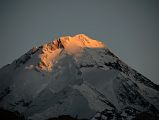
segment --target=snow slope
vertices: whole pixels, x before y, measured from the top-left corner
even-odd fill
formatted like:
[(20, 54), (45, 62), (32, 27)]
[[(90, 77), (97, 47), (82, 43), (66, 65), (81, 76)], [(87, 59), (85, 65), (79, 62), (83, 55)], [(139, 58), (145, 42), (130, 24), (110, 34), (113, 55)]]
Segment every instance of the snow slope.
[(33, 48), (18, 59), (0, 69), (0, 107), (6, 110), (18, 112), (25, 116), (25, 118), (33, 120), (44, 120), (53, 117), (57, 117), (61, 115), (70, 115), (74, 117), (92, 119), (92, 120), (113, 119), (131, 119), (135, 117), (137, 113), (148, 112), (159, 116), (159, 86), (155, 84), (127, 65), (111, 52), (106, 45), (83, 34), (72, 36), (67, 36), (61, 37), (56, 40), (38, 47)]

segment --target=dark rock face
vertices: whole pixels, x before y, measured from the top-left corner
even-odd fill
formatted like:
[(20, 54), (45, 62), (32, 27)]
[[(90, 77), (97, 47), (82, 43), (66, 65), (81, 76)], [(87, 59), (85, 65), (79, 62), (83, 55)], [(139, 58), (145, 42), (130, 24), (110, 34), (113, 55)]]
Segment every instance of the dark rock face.
[(135, 109), (135, 108), (128, 107), (126, 108), (125, 108), (121, 111), (107, 110), (107, 109), (101, 112), (97, 112), (95, 116), (94, 116), (92, 120), (131, 120), (129, 119), (134, 120), (159, 120), (159, 113), (146, 112), (142, 112)]
[(8, 87), (4, 89), (4, 91), (0, 93), (0, 100), (1, 100), (11, 92), (10, 88)]
[(149, 113), (147, 112), (143, 112), (138, 114), (131, 120), (159, 120), (159, 116), (158, 116), (155, 114)]

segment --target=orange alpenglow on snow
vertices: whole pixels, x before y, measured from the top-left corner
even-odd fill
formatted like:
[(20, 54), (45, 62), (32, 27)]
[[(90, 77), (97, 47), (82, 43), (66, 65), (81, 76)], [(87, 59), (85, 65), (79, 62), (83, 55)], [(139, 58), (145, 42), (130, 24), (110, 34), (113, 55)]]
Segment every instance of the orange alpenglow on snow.
[(60, 38), (49, 43), (43, 45), (42, 48), (42, 54), (40, 54), (40, 61), (39, 66), (42, 70), (46, 70), (51, 71), (53, 66), (53, 64), (63, 50), (68, 54), (73, 55), (80, 55), (80, 54), (83, 50), (83, 48), (106, 48), (106, 45), (99, 41), (95, 40), (92, 39), (84, 34), (79, 34), (72, 37), (70, 36), (66, 36), (60, 37)]
[(73, 36), (74, 37), (68, 36), (60, 37), (61, 42), (64, 46), (68, 46), (72, 44), (76, 46), (82, 47), (82, 48), (86, 47), (91, 48), (102, 48), (106, 46), (102, 43), (102, 42), (94, 40), (84, 34), (80, 34)]

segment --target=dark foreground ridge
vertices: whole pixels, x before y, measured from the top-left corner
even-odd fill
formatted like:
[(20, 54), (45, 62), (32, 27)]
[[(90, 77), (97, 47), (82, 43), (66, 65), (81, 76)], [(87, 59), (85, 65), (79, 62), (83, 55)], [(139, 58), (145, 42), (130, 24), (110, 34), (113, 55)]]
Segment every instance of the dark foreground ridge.
[[(0, 109), (0, 120), (28, 120), (30, 119), (25, 119), (25, 117), (19, 113), (17, 112), (13, 112), (6, 110), (5, 110), (1, 108)], [(138, 114), (133, 118), (131, 119), (133, 120), (159, 120), (159, 117), (156, 115), (152, 113), (144, 112)], [(62, 115), (58, 117), (55, 117), (47, 119), (48, 120), (90, 120), (88, 119), (78, 119), (78, 116), (74, 117), (73, 117), (69, 115)], [(105, 119), (101, 116), (99, 116), (95, 118), (97, 119), (95, 120), (108, 120), (110, 119)], [(110, 117), (111, 119), (111, 116)]]
[(24, 116), (17, 112), (13, 112), (6, 110), (5, 110), (1, 108), (0, 109), (0, 120), (25, 120)]

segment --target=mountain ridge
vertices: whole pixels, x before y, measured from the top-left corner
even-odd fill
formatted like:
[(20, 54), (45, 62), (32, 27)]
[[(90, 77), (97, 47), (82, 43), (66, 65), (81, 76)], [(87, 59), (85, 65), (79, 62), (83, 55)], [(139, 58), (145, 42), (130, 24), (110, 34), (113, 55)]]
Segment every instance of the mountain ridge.
[(159, 86), (155, 84), (135, 70), (131, 68), (110, 51), (107, 46), (102, 43), (92, 39), (83, 34), (79, 34), (72, 37), (68, 36), (59, 38), (56, 40), (38, 47), (33, 48), (21, 57), (10, 64), (0, 69), (0, 108), (14, 112), (16, 111), (23, 115), (26, 119), (37, 120), (37, 119), (42, 120), (63, 115), (78, 116), (79, 119), (105, 120), (106, 119), (118, 119), (127, 120), (135, 118), (137, 114), (145, 112), (159, 117)]

